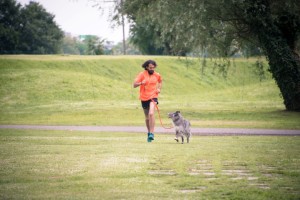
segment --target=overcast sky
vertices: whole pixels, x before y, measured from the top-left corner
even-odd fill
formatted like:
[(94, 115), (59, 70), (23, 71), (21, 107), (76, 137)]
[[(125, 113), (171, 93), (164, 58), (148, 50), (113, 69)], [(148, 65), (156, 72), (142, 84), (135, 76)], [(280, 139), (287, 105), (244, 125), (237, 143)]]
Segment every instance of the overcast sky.
[[(84, 35), (88, 34), (95, 35), (108, 40), (113, 41), (116, 43), (122, 41), (123, 37), (122, 26), (111, 28), (111, 22), (109, 22), (109, 10), (111, 7), (111, 3), (105, 3), (103, 13), (93, 6), (92, 2), (88, 0), (34, 0), (35, 2), (39, 2), (47, 11), (55, 16), (55, 20), (62, 30), (70, 33), (73, 35)], [(31, 0), (16, 0), (23, 5), (28, 4)], [(128, 23), (126, 23), (125, 30), (125, 35), (127, 39), (129, 27)]]

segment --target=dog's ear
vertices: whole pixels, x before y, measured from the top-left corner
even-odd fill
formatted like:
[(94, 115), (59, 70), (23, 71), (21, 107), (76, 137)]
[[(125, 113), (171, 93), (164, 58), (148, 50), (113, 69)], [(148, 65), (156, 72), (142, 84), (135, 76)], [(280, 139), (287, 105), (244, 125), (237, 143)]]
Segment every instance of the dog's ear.
[(176, 113), (180, 113), (180, 111), (176, 111)]

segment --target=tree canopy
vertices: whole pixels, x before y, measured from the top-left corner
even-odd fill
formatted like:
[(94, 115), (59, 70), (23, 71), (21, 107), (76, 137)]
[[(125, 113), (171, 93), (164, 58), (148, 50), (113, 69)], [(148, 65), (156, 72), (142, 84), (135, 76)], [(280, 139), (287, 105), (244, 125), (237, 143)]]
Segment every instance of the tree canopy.
[(21, 19), (20, 14), (21, 5), (16, 3), (15, 1), (9, 0), (0, 0), (0, 53), (12, 53), (16, 51), (18, 45), (20, 34), (19, 30), (20, 28), (19, 24), (21, 23)]
[(28, 54), (49, 54), (58, 53), (61, 48), (60, 44), (63, 37), (63, 33), (54, 20), (54, 16), (46, 11), (43, 6), (36, 2), (31, 1), (23, 7), (18, 3), (14, 0), (0, 0), (0, 53), (5, 54), (23, 53)]

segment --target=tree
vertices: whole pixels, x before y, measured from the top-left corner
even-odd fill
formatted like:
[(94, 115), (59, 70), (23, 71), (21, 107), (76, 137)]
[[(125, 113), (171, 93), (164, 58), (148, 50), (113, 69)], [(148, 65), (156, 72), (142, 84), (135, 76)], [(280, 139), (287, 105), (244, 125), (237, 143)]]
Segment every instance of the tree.
[(65, 35), (63, 39), (62, 50), (63, 53), (66, 54), (80, 54), (80, 51), (77, 44), (78, 42), (78, 40), (74, 37), (73, 37), (70, 35)]
[(140, 11), (140, 8), (147, 5), (147, 1), (141, 1), (137, 2), (131, 1), (128, 3), (126, 0), (124, 6), (124, 11), (131, 22), (132, 22), (130, 32), (131, 36), (130, 38), (131, 42), (137, 46), (144, 54), (157, 55), (184, 55), (191, 50), (190, 46), (184, 44), (178, 41), (175, 42), (176, 38), (173, 35), (171, 30), (169, 33), (161, 34), (164, 30), (162, 25), (155, 20), (145, 13)]
[(300, 111), (300, 66), (299, 51), (296, 46), (299, 44), (300, 28), (300, 5), (298, 0), (217, 0), (213, 1), (201, 0), (188, 0), (184, 1), (180, 0), (126, 0), (124, 7), (126, 12), (131, 20), (135, 22), (144, 18), (151, 20), (151, 24), (159, 28), (161, 38), (167, 39), (171, 47), (179, 49), (184, 47), (197, 48), (200, 46), (217, 50), (216, 54), (220, 56), (230, 56), (235, 50), (230, 47), (233, 42), (239, 44), (250, 43), (261, 48), (269, 61), (270, 70), (281, 92), (286, 110), (291, 110)]
[(23, 53), (36, 54), (49, 54), (58, 53), (61, 48), (61, 41), (63, 37), (63, 33), (54, 20), (55, 16), (47, 12), (43, 7), (43, 6), (36, 2), (31, 2), (27, 5), (21, 9), (21, 20), (22, 18), (20, 41), (20, 48)]
[(154, 26), (148, 23), (140, 23), (138, 24), (132, 25), (131, 30), (131, 35), (130, 40), (133, 44), (137, 46), (142, 53), (148, 55), (160, 55), (164, 54), (165, 50), (164, 46), (157, 40), (159, 40), (159, 36), (154, 31)]
[(20, 20), (20, 13), (21, 5), (14, 0), (0, 0), (0, 53), (3, 54), (7, 54), (16, 53), (19, 41), (20, 31), (19, 33), (20, 26), (19, 28)]
[(100, 55), (104, 54), (104, 46), (103, 44), (105, 40), (98, 37), (99, 36), (90, 35), (86, 35), (86, 39), (84, 41), (87, 47), (85, 54), (90, 55)]
[[(129, 37), (126, 41), (126, 51), (127, 55), (141, 55), (141, 53), (136, 46), (132, 44), (129, 40)], [(123, 44), (124, 43), (120, 42), (118, 43), (112, 47), (111, 52), (111, 54), (115, 55), (119, 55), (123, 54)]]
[[(248, 5), (246, 12), (245, 23), (252, 29), (252, 33), (257, 36), (257, 40), (262, 47), (269, 61), (270, 70), (280, 90), (283, 97), (285, 106), (286, 106), (287, 110), (296, 110), (300, 111), (300, 58), (295, 47), (300, 33), (300, 9), (299, 2), (289, 2), (290, 4), (285, 3), (287, 2), (276, 1), (272, 3), (267, 1), (258, 1), (253, 5)], [(295, 6), (297, 14), (291, 6)], [(276, 17), (272, 16), (276, 13)], [(284, 7), (284, 10), (280, 7)]]
[(63, 33), (57, 25), (54, 20), (54, 16), (46, 11), (40, 4), (35, 2), (31, 2), (23, 8), (18, 2), (17, 4), (15, 0), (0, 0), (0, 53), (9, 54), (21, 53), (36, 54), (46, 54), (58, 53), (61, 48), (61, 40), (63, 37)]

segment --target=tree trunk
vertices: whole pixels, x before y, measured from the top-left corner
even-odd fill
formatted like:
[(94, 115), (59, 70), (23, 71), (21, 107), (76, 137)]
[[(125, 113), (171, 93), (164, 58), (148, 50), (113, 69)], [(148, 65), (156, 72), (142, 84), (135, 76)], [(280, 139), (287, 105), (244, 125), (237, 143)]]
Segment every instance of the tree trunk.
[(270, 9), (267, 1), (261, 0), (253, 0), (248, 8), (247, 12), (248, 16), (247, 20), (250, 28), (253, 32), (257, 36), (262, 48), (263, 48), (269, 62), (270, 70), (281, 92), (284, 102), (286, 109), (290, 111), (300, 111), (300, 62), (299, 57), (288, 44), (289, 38), (286, 38), (274, 21), (271, 16)]
[(270, 70), (281, 92), (282, 96), (284, 100), (284, 104), (287, 110), (292, 111), (300, 111), (300, 74), (299, 70), (300, 62), (296, 55), (295, 56), (282, 39), (278, 43), (278, 38), (274, 38), (271, 40), (267, 40), (267, 38), (264, 38), (265, 32), (260, 38), (266, 42), (262, 43), (264, 47), (266, 55), (269, 61)]

